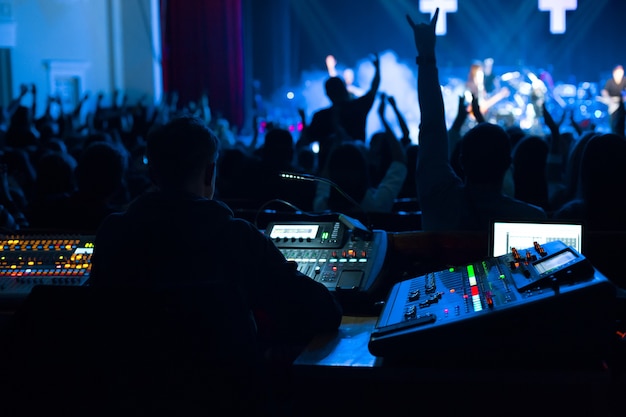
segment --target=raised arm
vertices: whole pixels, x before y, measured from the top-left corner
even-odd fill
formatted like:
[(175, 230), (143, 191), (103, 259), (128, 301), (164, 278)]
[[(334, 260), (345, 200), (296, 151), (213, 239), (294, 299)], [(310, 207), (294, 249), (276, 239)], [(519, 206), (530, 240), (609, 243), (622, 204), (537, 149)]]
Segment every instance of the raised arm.
[(411, 145), (410, 135), (410, 131), (407, 124), (403, 114), (399, 110), (396, 102), (394, 96), (388, 96), (387, 98), (396, 116), (399, 125), (401, 129), (402, 135), (401, 142), (403, 146), (407, 147)]
[(393, 131), (390, 126), (385, 116), (385, 113), (387, 97), (385, 93), (381, 93), (380, 98), (379, 106), (378, 109), (378, 113), (381, 123), (384, 128), (385, 132), (390, 133), (394, 132)]
[(333, 55), (327, 55), (325, 61), (329, 77), (336, 77), (338, 74), (336, 68), (337, 61)]
[(439, 12), (438, 8), (429, 24), (420, 23), (416, 25), (408, 14), (407, 19), (414, 33), (415, 44), (418, 54), (416, 61), (419, 67), (418, 72), (418, 98), (421, 115), (420, 130), (419, 134), (420, 152), (429, 155), (433, 152), (447, 160), (448, 154), (447, 145), (447, 132), (444, 105), (436, 64), (435, 45), (436, 39), (435, 28)]
[(375, 73), (371, 83), (370, 88), (366, 95), (375, 97), (378, 91), (380, 84), (381, 80), (380, 61), (378, 54), (375, 54), (372, 62), (375, 68)]
[(12, 117), (12, 116), (20, 105), (22, 100), (26, 95), (28, 92), (28, 86), (25, 84), (21, 84), (20, 87), (20, 91), (17, 97), (14, 97), (11, 101), (7, 107), (7, 112), (8, 118)]
[(378, 110), (379, 116), (383, 125), (385, 129), (385, 141), (390, 151), (392, 161), (400, 162), (406, 164), (406, 155), (403, 144), (397, 140), (396, 136), (385, 117), (385, 103), (389, 97), (382, 93), (380, 99), (380, 104)]

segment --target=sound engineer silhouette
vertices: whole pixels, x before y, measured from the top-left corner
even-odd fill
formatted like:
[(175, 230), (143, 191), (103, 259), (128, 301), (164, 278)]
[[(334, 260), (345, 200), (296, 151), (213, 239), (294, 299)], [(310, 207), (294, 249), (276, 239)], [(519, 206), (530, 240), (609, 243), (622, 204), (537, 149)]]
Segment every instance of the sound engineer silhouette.
[(231, 209), (221, 202), (213, 199), (215, 188), (218, 139), (201, 119), (182, 114), (163, 125), (152, 128), (147, 139), (147, 153), (149, 173), (156, 189), (137, 198), (125, 212), (113, 214), (104, 220), (96, 235), (91, 282), (91, 286), (141, 286), (172, 287), (201, 285), (207, 281), (230, 280), (239, 286), (256, 320), (260, 344), (270, 350), (276, 347), (294, 346), (294, 355), (317, 333), (336, 330), (341, 322), (342, 309), (331, 292), (322, 284), (297, 271), (297, 264), (288, 261), (272, 241), (247, 220), (235, 218)]

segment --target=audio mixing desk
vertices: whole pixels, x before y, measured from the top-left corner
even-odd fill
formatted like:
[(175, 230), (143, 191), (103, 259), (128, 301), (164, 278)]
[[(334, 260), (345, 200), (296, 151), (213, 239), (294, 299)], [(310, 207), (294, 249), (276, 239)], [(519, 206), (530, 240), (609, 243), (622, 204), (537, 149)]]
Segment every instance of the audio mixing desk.
[(36, 285), (72, 285), (79, 286), (83, 285), (88, 281), (91, 270), (91, 259), (94, 247), (94, 236), (86, 235), (2, 235), (0, 239), (0, 306), (5, 307), (12, 307), (24, 299)]

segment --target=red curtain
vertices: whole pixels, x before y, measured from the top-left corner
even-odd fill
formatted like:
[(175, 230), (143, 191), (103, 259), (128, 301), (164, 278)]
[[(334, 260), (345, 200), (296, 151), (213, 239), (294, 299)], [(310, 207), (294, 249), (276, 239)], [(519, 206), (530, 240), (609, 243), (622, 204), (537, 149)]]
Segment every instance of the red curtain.
[(161, 0), (161, 12), (163, 60), (163, 79), (165, 93), (179, 92), (179, 106), (199, 99), (202, 93), (207, 93), (212, 113), (221, 113), (233, 125), (242, 127), (244, 119), (244, 82), (243, 23), (242, 0)]

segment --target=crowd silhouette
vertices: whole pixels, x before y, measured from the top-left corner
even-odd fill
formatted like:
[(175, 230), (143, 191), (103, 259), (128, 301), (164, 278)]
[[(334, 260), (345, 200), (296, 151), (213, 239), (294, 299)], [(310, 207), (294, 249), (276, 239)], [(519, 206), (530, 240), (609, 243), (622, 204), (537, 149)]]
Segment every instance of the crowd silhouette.
[[(405, 206), (421, 215), (421, 230), (487, 230), (490, 218), (575, 220), (602, 230), (624, 230), (626, 226), (619, 214), (623, 204), (615, 191), (624, 181), (618, 166), (622, 167), (625, 111), (622, 101), (611, 114), (610, 133), (575, 120), (571, 109), (565, 109), (556, 121), (544, 103), (540, 111), (543, 134), (513, 126), (501, 126), (484, 120), (476, 90), (469, 104), (466, 97), (459, 97), (457, 118), (446, 127), (438, 80), (434, 75), (426, 82), (427, 63), (418, 62), (420, 74), (418, 86), (421, 122), (418, 141), (412, 139), (401, 109), (392, 96), (379, 89), (383, 78), (377, 53), (373, 53), (374, 74), (369, 89), (359, 96), (350, 95), (342, 74), (329, 75), (325, 87), (331, 105), (314, 113), (308, 121), (302, 108), (298, 130), (279, 125), (281, 121), (259, 120), (259, 114), (251, 114), (253, 136), (251, 141), (240, 140), (238, 128), (220, 115), (219, 109), (211, 108), (208, 95), (201, 91), (196, 102), (180, 103), (175, 92), (165, 95), (161, 103), (147, 105), (145, 96), (132, 104), (121, 91), (82, 96), (73, 110), (64, 109), (58, 97), (48, 97), (45, 108), (38, 112), (36, 85), (21, 85), (17, 96), (3, 109), (0, 126), (1, 206), (0, 227), (7, 232), (22, 230), (95, 232), (106, 215), (124, 210), (134, 199), (153, 187), (148, 175), (145, 156), (145, 138), (152, 127), (166, 122), (176, 115), (191, 114), (200, 118), (221, 138), (215, 197), (238, 209), (258, 209), (270, 201), (281, 201), (301, 212), (326, 212), (399, 213)], [(287, 181), (279, 175), (288, 172), (320, 177), (330, 182)], [(366, 138), (366, 118), (379, 116), (383, 129)], [(400, 128), (398, 136), (389, 125), (392, 117)], [(471, 129), (465, 129), (469, 117), (473, 121)], [(319, 144), (319, 153), (313, 151), (313, 144)]]

